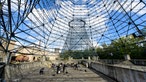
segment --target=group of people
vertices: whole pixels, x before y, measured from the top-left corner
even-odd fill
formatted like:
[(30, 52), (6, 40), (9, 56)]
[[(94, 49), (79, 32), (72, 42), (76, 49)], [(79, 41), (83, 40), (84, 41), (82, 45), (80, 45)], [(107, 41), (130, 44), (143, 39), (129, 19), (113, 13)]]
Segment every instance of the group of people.
[(52, 67), (55, 71), (56, 69), (56, 74), (58, 74), (62, 72), (64, 73), (68, 73), (67, 68), (68, 67), (70, 67), (68, 66), (75, 68), (73, 69), (78, 70), (78, 66), (79, 68), (78, 63), (66, 64), (61, 63), (56, 66), (55, 64), (52, 64)]
[(57, 66), (54, 64), (52, 64), (52, 67), (55, 71), (56, 69), (56, 74), (58, 74), (62, 72), (64, 73), (68, 73), (66, 69), (67, 65), (65, 64), (60, 63), (60, 64), (57, 65)]
[[(60, 74), (62, 72), (66, 74), (68, 73), (67, 69), (65, 69), (69, 66), (73, 67), (75, 70), (78, 70), (78, 64), (76, 63), (72, 63), (71, 65), (67, 64), (60, 63), (57, 65), (53, 63), (52, 62), (52, 67), (51, 67), (54, 71), (55, 72), (57, 73), (55, 74)], [(41, 68), (39, 72), (41, 76), (43, 73), (44, 75), (44, 68)]]

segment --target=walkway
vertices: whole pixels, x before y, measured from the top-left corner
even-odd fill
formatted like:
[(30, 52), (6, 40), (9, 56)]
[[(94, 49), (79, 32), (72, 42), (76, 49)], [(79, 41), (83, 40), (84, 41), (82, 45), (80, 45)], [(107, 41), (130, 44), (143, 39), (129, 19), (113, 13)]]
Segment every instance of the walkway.
[(44, 71), (46, 72), (42, 75), (39, 75), (39, 69), (33, 71), (28, 75), (23, 76), (23, 78), (21, 80), (17, 81), (16, 80), (12, 82), (116, 82), (107, 77), (99, 73), (95, 73), (89, 69), (82, 66), (80, 66), (79, 70), (74, 70), (73, 68), (69, 67), (67, 68), (68, 72), (67, 74), (62, 73), (58, 74), (56, 74), (53, 70), (53, 69), (44, 68), (46, 69)]

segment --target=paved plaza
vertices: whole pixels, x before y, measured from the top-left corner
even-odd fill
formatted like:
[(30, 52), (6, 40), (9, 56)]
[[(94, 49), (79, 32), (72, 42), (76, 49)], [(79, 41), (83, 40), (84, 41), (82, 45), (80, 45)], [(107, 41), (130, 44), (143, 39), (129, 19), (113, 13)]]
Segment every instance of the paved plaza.
[(93, 72), (93, 70), (91, 70), (82, 66), (79, 66), (81, 67), (77, 70), (75, 70), (75, 69), (71, 67), (67, 67), (67, 73), (65, 73), (61, 72), (60, 74), (56, 74), (55, 70), (51, 69), (46, 67), (44, 70), (44, 74), (42, 75), (39, 74), (39, 69), (33, 71), (26, 75), (23, 75), (23, 78), (18, 80), (18, 79), (13, 80), (13, 82), (116, 82), (107, 77), (102, 74)]

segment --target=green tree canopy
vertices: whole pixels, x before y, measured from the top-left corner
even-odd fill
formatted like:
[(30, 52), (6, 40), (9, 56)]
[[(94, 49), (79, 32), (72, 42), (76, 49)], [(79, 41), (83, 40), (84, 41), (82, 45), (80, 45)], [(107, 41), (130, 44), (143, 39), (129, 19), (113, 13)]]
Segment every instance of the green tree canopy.
[[(62, 53), (61, 57), (65, 59), (67, 59), (69, 56), (74, 58), (75, 59), (81, 59), (83, 57), (87, 59), (89, 55), (91, 57), (99, 55), (98, 56), (102, 59), (124, 59), (124, 55), (130, 54), (129, 55), (132, 57), (130, 58), (137, 59), (144, 59), (146, 58), (145, 54), (146, 56), (146, 47), (145, 49), (146, 44), (143, 42), (141, 43), (140, 41), (144, 40), (143, 36), (142, 38), (136, 38), (129, 36), (127, 37), (122, 37), (116, 40), (112, 41), (110, 45), (102, 44), (102, 47), (94, 48), (87, 49), (83, 51), (78, 51), (80, 50), (74, 51), (66, 51), (63, 53)], [(111, 57), (111, 53), (113, 54)]]

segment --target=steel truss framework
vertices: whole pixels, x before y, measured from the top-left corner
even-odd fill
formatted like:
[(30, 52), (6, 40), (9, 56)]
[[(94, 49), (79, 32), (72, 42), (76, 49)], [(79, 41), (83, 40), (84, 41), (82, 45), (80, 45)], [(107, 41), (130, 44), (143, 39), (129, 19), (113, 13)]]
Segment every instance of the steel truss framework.
[[(131, 35), (129, 34), (134, 34), (137, 36), (143, 36), (142, 29), (146, 28), (146, 0), (0, 0), (0, 32), (1, 40), (0, 42), (1, 50), (7, 53), (11, 52), (12, 53), (19, 53), (18, 49), (21, 47), (33, 46), (50, 52), (57, 48), (61, 49), (62, 51), (67, 50), (82, 50), (87, 49), (91, 47), (95, 47), (99, 46), (104, 43), (109, 44), (114, 40), (121, 37)], [(15, 42), (15, 49), (8, 49), (13, 39)], [(3, 45), (4, 43), (5, 41), (5, 45)], [(9, 53), (8, 56), (9, 59)]]

